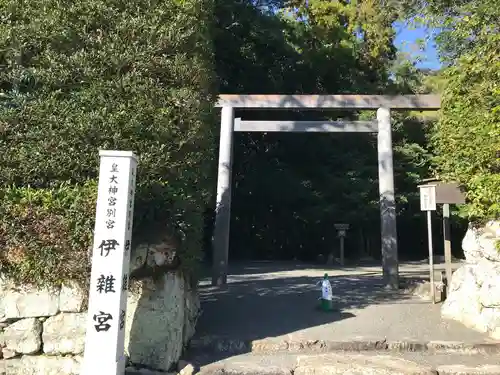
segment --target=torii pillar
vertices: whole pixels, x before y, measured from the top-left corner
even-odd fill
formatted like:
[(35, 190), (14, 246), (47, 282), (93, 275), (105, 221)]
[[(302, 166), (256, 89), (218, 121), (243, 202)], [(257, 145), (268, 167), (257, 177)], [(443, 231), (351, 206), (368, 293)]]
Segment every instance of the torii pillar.
[[(233, 131), (287, 132), (377, 132), (379, 189), (380, 195), (381, 240), (382, 269), (386, 287), (395, 290), (399, 288), (397, 235), (392, 143), (392, 134), (390, 116), (390, 109), (402, 109), (439, 110), (441, 101), (438, 95), (413, 95), (401, 96), (379, 95), (222, 95), (219, 99), (218, 107), (222, 107), (220, 139), (215, 226), (213, 240), (213, 266), (212, 285), (223, 285), (227, 283), (230, 222)], [(235, 123), (234, 108), (257, 109), (350, 109), (355, 110), (366, 109), (377, 110), (376, 126), (366, 121), (243, 121), (239, 119)]]

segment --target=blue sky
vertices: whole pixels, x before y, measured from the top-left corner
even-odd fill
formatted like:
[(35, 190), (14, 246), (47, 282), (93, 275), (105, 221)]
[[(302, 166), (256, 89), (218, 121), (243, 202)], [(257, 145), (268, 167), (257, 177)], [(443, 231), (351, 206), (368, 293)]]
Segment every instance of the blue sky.
[[(394, 43), (397, 48), (401, 51), (409, 53), (413, 57), (420, 57), (420, 61), (416, 65), (421, 68), (439, 69), (441, 66), (435, 44), (432, 35), (432, 31), (426, 30), (426, 27), (413, 25), (409, 22), (407, 23), (397, 22), (392, 25), (396, 31), (396, 38)], [(425, 40), (423, 51), (417, 48), (417, 40)]]
[[(430, 32), (423, 27), (416, 27), (397, 23), (394, 25), (397, 34), (395, 42), (396, 47), (400, 50), (406, 52), (415, 57), (420, 55), (421, 61), (416, 65), (422, 68), (439, 69), (441, 65), (439, 60), (434, 41)], [(417, 41), (420, 39), (425, 40), (424, 49), (423, 52), (417, 48)]]

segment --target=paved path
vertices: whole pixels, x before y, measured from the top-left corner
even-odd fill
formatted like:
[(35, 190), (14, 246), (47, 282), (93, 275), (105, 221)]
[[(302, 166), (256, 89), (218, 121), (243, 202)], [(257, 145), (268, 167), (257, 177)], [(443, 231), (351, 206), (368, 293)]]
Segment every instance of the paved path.
[[(196, 335), (192, 342), (192, 349), (186, 356), (181, 375), (192, 374), (193, 370), (202, 375), (341, 375), (500, 375), (500, 346), (484, 335), (466, 328), (459, 323), (441, 320), (440, 307), (403, 292), (384, 291), (379, 266), (369, 266), (326, 269), (291, 263), (260, 263), (232, 265), (228, 286), (221, 288), (211, 287), (209, 280), (202, 281), (200, 289), (203, 313), (198, 323)], [(316, 285), (325, 272), (329, 273), (334, 292), (337, 311), (333, 313), (324, 313), (315, 309), (320, 288)], [(400, 271), (405, 279), (421, 280), (427, 277), (427, 265), (417, 262), (402, 265)], [(160, 375), (154, 372), (128, 370), (127, 375)]]
[[(198, 322), (196, 335), (192, 342), (192, 349), (187, 358), (200, 366), (203, 374), (300, 374), (376, 374), (500, 374), (500, 367), (479, 367), (500, 363), (500, 345), (481, 333), (471, 330), (456, 322), (440, 319), (440, 304), (432, 304), (403, 291), (388, 291), (383, 288), (380, 266), (368, 265), (360, 267), (326, 268), (289, 263), (258, 262), (250, 264), (232, 265), (227, 287), (212, 287), (208, 279), (201, 282), (200, 289), (203, 313)], [(330, 275), (337, 311), (330, 313), (321, 312), (316, 308), (320, 291), (316, 284), (326, 272)], [(428, 276), (428, 268), (424, 261), (402, 264), (399, 271), (405, 280), (425, 280)], [(304, 361), (300, 371), (296, 361), (301, 355)], [(406, 372), (402, 371), (405, 361), (410, 361)], [(349, 367), (349, 361), (358, 365)], [(250, 372), (240, 369), (248, 368)]]
[[(271, 338), (293, 341), (315, 340), (342, 341), (361, 339), (385, 339), (394, 341), (403, 340), (422, 342), (437, 341), (457, 341), (469, 343), (492, 342), (486, 336), (467, 328), (457, 322), (441, 320), (439, 303), (435, 305), (407, 293), (386, 291), (382, 286), (380, 267), (374, 266), (325, 269), (290, 263), (259, 263), (233, 266), (227, 288), (211, 287), (208, 280), (203, 281), (200, 288), (203, 313), (198, 323), (196, 340), (220, 338), (246, 340), (259, 340)], [(323, 313), (315, 309), (320, 292), (316, 284), (327, 271), (333, 288), (334, 301), (338, 311), (334, 313)], [(401, 266), (401, 274), (406, 278), (416, 279), (426, 277), (427, 269), (425, 264), (412, 263)]]

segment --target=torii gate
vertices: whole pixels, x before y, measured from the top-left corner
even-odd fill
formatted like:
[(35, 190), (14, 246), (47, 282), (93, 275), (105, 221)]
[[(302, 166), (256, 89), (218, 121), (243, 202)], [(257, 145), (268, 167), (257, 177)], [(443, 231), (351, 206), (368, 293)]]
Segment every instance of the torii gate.
[[(222, 285), (227, 283), (231, 198), (231, 180), (233, 132), (378, 132), (378, 169), (380, 200), (382, 267), (385, 285), (392, 289), (399, 289), (397, 236), (393, 165), (392, 138), (390, 115), (390, 109), (407, 110), (439, 110), (441, 102), (439, 95), (408, 95), (400, 96), (378, 95), (221, 95), (217, 104), (221, 109), (221, 121), (215, 223), (213, 238), (213, 264), (212, 285)], [(247, 121), (234, 118), (234, 109), (275, 109), (279, 110), (292, 109), (326, 109), (377, 110), (377, 119), (373, 121)]]

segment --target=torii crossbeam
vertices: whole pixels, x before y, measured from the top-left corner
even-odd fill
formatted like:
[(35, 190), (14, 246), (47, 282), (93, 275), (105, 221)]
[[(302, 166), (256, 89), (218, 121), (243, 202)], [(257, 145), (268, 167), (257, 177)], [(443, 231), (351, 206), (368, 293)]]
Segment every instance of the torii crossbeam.
[[(213, 240), (213, 266), (212, 285), (222, 285), (227, 283), (231, 198), (231, 179), (233, 136), (234, 131), (256, 132), (366, 132), (377, 133), (378, 145), (378, 166), (380, 201), (381, 231), (381, 248), (383, 273), (386, 286), (392, 289), (399, 289), (397, 234), (393, 165), (392, 136), (390, 110), (440, 110), (441, 100), (438, 95), (402, 95), (398, 96), (378, 95), (221, 95), (217, 104), (221, 109), (221, 120), (215, 226)], [(247, 121), (234, 118), (234, 109), (273, 109), (277, 110), (296, 109), (304, 110), (331, 109), (345, 109), (358, 110), (377, 109), (377, 118), (373, 121)]]

